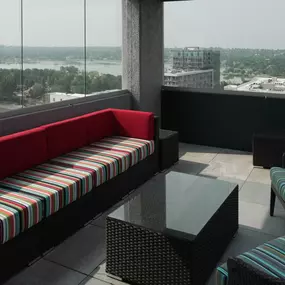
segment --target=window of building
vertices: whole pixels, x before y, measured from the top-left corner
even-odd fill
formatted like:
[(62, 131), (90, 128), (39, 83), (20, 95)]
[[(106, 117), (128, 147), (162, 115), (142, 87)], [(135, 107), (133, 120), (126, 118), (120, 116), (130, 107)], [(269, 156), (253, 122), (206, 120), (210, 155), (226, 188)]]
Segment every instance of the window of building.
[(108, 90), (121, 89), (121, 76), (122, 72), (121, 59), (122, 17), (121, 2), (116, 0), (51, 0), (47, 1), (31, 0), (0, 0), (0, 9), (2, 13), (0, 19), (0, 112), (12, 110), (19, 108), (28, 107), (89, 96), (95, 93)]

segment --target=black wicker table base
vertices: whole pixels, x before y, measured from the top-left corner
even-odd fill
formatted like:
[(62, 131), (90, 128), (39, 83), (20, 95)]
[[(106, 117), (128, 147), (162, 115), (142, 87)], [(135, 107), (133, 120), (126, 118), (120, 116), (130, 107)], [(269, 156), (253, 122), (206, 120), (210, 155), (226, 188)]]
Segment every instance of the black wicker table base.
[[(141, 193), (107, 217), (107, 257), (106, 272), (119, 277), (124, 281), (133, 284), (156, 285), (183, 285), (189, 284), (204, 285), (214, 269), (238, 229), (238, 186), (225, 182), (221, 183), (215, 180), (197, 177), (185, 174), (171, 172), (159, 182), (151, 189), (142, 189)], [(188, 188), (177, 186), (177, 175), (183, 176), (183, 183), (186, 187), (188, 181)], [(199, 204), (204, 199), (203, 195), (207, 195), (207, 201), (204, 206)], [(219, 197), (211, 199), (211, 193), (215, 193)], [(177, 188), (171, 188), (171, 179)], [(185, 197), (180, 197), (175, 201), (176, 196), (182, 195), (182, 191)], [(159, 187), (159, 183), (163, 183), (168, 187)], [(179, 211), (184, 216), (179, 220)], [(168, 191), (174, 191), (175, 195), (171, 195)], [(190, 208), (184, 208), (188, 203)], [(196, 195), (201, 192), (201, 197)], [(180, 206), (174, 203), (180, 202)]]

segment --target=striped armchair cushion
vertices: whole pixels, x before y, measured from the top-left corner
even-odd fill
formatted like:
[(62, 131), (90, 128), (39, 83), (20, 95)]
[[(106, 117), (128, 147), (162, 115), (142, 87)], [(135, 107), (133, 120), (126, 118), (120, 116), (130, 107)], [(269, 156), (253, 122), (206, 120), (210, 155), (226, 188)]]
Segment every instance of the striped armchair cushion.
[(270, 175), (272, 184), (276, 191), (278, 191), (281, 196), (285, 202), (285, 170), (284, 168), (276, 167), (272, 167), (270, 171)]
[(0, 242), (4, 243), (18, 235), (20, 233), (38, 223), (42, 220), (43, 216), (44, 205), (43, 201), (39, 198), (34, 196), (19, 192), (9, 191), (9, 190), (0, 188)]
[[(285, 237), (281, 237), (274, 240), (268, 242), (258, 247), (240, 255), (237, 258), (241, 259), (246, 263), (258, 270), (273, 277), (285, 280)], [(217, 285), (226, 285), (228, 281), (228, 274), (227, 265), (226, 263), (217, 268)]]

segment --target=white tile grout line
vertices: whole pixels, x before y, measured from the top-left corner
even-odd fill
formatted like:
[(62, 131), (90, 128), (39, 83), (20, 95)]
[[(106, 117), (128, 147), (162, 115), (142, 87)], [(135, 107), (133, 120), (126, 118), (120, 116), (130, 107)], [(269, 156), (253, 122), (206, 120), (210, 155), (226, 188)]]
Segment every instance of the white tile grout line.
[[(55, 261), (48, 259), (44, 258), (42, 259), (48, 262), (52, 263), (56, 265), (64, 268), (75, 272), (86, 276), (87, 278), (88, 276), (91, 277), (89, 275), (80, 271), (67, 266)], [(92, 271), (93, 272), (99, 265)]]
[[(238, 190), (241, 191), (244, 185), (247, 181), (247, 180), (253, 171), (254, 167), (252, 169), (245, 180), (242, 180), (242, 185), (240, 189)], [(220, 151), (218, 152), (217, 153), (209, 162), (208, 164), (210, 164), (218, 155), (222, 153), (222, 151), (226, 150), (227, 149), (219, 148)]]
[(91, 223), (89, 225), (93, 227), (97, 227), (101, 229), (104, 229), (105, 231), (106, 227), (105, 226), (95, 225)]
[(247, 180), (253, 171), (254, 167), (255, 166), (253, 166), (250, 172), (244, 182), (249, 182)]

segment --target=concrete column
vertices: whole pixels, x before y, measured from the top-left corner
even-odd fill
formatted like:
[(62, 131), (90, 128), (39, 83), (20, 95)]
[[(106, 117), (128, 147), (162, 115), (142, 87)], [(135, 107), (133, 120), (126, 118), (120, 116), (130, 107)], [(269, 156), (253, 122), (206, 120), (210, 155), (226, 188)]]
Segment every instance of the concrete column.
[(163, 3), (159, 0), (122, 0), (123, 9), (123, 69), (122, 84), (124, 89), (128, 89), (133, 94), (133, 108), (135, 109), (154, 112), (160, 116), (160, 99), (161, 87), (163, 82), (164, 64), (164, 54), (163, 7)]

